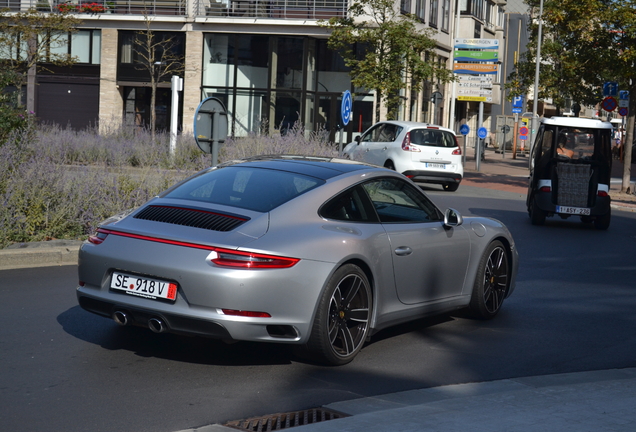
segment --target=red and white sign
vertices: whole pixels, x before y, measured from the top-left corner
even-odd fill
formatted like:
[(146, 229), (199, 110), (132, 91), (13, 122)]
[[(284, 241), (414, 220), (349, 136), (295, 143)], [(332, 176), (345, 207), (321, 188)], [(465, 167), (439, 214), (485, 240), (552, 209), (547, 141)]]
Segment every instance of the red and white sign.
[(604, 98), (601, 105), (603, 109), (604, 110), (610, 112), (614, 111), (617, 108), (618, 104), (615, 98), (610, 96), (609, 96), (605, 98)]
[(525, 136), (528, 135), (529, 131), (528, 127), (524, 126), (523, 126), (519, 128), (519, 133), (521, 136)]

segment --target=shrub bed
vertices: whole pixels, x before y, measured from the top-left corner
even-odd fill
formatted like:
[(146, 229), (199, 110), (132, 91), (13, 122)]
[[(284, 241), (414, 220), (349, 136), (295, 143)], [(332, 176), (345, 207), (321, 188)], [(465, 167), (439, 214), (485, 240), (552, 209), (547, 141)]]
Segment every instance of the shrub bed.
[[(59, 239), (83, 239), (94, 230), (101, 221), (114, 214), (138, 206), (175, 183), (200, 170), (210, 166), (210, 155), (204, 154), (196, 145), (192, 137), (179, 136), (174, 157), (169, 154), (169, 134), (156, 134), (154, 141), (149, 132), (133, 128), (120, 128), (101, 135), (91, 130), (75, 131), (54, 126), (50, 126), (11, 135), (0, 146), (0, 249), (13, 243)], [(219, 152), (220, 162), (265, 154), (305, 154), (335, 157), (338, 151), (325, 140), (323, 134), (308, 134), (299, 126), (282, 135), (274, 136), (250, 136), (238, 139), (228, 139)]]

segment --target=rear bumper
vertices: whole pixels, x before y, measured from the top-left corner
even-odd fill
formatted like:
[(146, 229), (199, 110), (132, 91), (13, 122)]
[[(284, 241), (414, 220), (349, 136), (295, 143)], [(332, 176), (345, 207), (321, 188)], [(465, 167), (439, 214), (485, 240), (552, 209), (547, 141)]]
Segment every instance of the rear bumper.
[[(537, 191), (534, 196), (535, 202), (540, 209), (550, 214), (556, 214), (568, 216), (574, 216), (573, 214), (557, 212), (557, 205), (552, 202), (552, 192), (543, 192)], [(596, 204), (592, 207), (590, 207), (590, 216), (601, 216), (607, 214), (610, 210), (610, 205), (611, 201), (610, 197), (602, 197), (596, 196)]]
[(414, 181), (421, 182), (441, 184), (454, 184), (452, 183), (459, 184), (462, 180), (463, 176), (459, 173), (447, 172), (423, 171), (419, 170), (408, 170), (402, 173), (402, 174), (408, 177)]

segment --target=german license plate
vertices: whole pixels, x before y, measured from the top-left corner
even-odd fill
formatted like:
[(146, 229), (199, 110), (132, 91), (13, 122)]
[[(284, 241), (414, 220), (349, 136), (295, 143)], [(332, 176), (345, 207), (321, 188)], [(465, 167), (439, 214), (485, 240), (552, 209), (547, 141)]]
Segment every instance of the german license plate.
[(424, 165), (428, 168), (432, 168), (445, 169), (446, 167), (446, 165), (445, 164), (433, 163), (427, 163)]
[(122, 291), (128, 294), (151, 299), (164, 299), (173, 301), (176, 299), (177, 285), (169, 282), (155, 279), (114, 272), (112, 275), (110, 287), (112, 289)]
[(564, 206), (557, 206), (556, 208), (556, 212), (559, 213), (567, 214), (580, 215), (590, 215), (590, 208), (583, 208)]

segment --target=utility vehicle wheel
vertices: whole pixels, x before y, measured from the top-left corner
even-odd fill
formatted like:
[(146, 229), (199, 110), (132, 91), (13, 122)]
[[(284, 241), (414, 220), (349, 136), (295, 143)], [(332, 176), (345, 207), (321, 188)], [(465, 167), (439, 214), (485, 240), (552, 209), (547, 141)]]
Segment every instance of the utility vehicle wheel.
[(539, 208), (534, 198), (532, 198), (532, 201), (529, 213), (530, 213), (531, 221), (532, 225), (544, 225), (545, 221), (547, 215), (545, 211)]
[(594, 223), (595, 228), (599, 230), (607, 230), (610, 224), (611, 220), (611, 209), (608, 209), (608, 211), (605, 215), (601, 216), (595, 218)]

